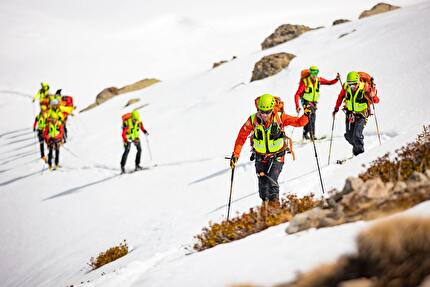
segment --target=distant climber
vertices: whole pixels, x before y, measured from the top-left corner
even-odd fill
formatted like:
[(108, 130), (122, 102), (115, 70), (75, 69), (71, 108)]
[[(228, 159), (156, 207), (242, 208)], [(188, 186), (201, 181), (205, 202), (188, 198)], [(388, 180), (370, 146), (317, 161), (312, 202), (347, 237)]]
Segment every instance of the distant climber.
[(327, 80), (321, 77), (318, 77), (319, 72), (319, 68), (316, 66), (312, 66), (308, 69), (306, 69), (301, 72), (301, 77), (298, 89), (294, 97), (296, 108), (297, 113), (299, 113), (301, 109), (299, 105), (299, 98), (301, 99), (301, 103), (304, 108), (309, 108), (311, 111), (309, 116), (309, 120), (308, 125), (304, 126), (303, 133), (303, 139), (310, 140), (309, 134), (313, 135), (315, 140), (315, 126), (317, 105), (320, 97), (320, 85), (331, 85), (336, 84), (340, 76), (338, 73), (336, 78), (332, 80)]
[(33, 98), (33, 102), (35, 102), (36, 99), (39, 98), (39, 102), (40, 106), (44, 106), (48, 107), (50, 101), (49, 97), (49, 86), (47, 83), (43, 82), (41, 84), (41, 89), (37, 92)]
[(50, 170), (53, 170), (52, 163), (53, 155), (53, 151), (55, 151), (55, 165), (54, 169), (58, 169), (59, 167), (60, 146), (61, 146), (64, 134), (64, 130), (58, 114), (52, 113), (48, 119), (47, 124), (45, 128), (44, 135), (48, 148), (49, 152), (48, 153), (48, 165)]
[(364, 140), (363, 131), (368, 119), (371, 114), (370, 105), (379, 103), (379, 101), (373, 79), (368, 73), (352, 71), (347, 74), (347, 81), (343, 86), (338, 98), (333, 113), (334, 117), (339, 110), (339, 108), (343, 101), (345, 102), (344, 110), (346, 114), (346, 132), (344, 135), (346, 139), (353, 147), (353, 155), (355, 156), (364, 152)]
[(249, 117), (240, 130), (236, 140), (230, 162), (231, 169), (234, 168), (238, 160), (243, 145), (250, 134), (253, 133), (252, 139), (252, 144), (255, 155), (255, 166), (259, 184), (259, 193), (260, 197), (263, 201), (274, 206), (279, 206), (279, 190), (278, 179), (284, 163), (284, 155), (288, 152), (290, 147), (285, 139), (284, 127), (289, 126), (301, 127), (308, 123), (308, 115), (311, 109), (304, 107), (305, 114), (300, 117), (295, 117), (285, 114), (278, 104), (278, 98), (269, 94), (265, 94), (256, 99), (258, 111)]
[(131, 145), (131, 141), (136, 146), (137, 150), (135, 162), (135, 171), (143, 169), (140, 165), (141, 155), (141, 143), (139, 137), (139, 128), (145, 135), (149, 135), (147, 131), (144, 127), (141, 121), (139, 113), (136, 110), (131, 113), (128, 113), (122, 116), (123, 125), (122, 130), (122, 136), (124, 144), (124, 152), (122, 156), (121, 163), (121, 173), (125, 173), (125, 166), (130, 149)]
[(44, 150), (45, 142), (44, 136), (43, 134), (47, 124), (47, 119), (48, 113), (47, 108), (44, 104), (43, 106), (42, 104), (40, 113), (35, 117), (35, 120), (33, 126), (33, 130), (35, 133), (37, 128), (37, 134), (40, 146), (41, 159), (45, 161), (46, 161), (46, 158)]

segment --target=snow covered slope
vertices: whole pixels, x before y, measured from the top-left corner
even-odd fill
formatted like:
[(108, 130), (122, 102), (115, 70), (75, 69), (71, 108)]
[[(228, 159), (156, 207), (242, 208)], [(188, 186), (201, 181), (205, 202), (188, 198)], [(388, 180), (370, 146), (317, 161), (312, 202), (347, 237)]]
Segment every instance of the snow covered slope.
[[(253, 98), (267, 92), (283, 97), (289, 114), (294, 114), (293, 98), (301, 69), (315, 64), (319, 66), (323, 77), (333, 78), (338, 71), (344, 77), (349, 70), (365, 70), (375, 76), (381, 101), (377, 113), (383, 134), (383, 145), (379, 146), (372, 117), (365, 130), (367, 152), (355, 158), (343, 166), (327, 165), (328, 142), (321, 142), (318, 147), (326, 190), (341, 186), (346, 176), (360, 173), (363, 164), (410, 141), (430, 119), (425, 80), (430, 71), (429, 1), (389, 1), (404, 7), (396, 11), (332, 27), (329, 23), (338, 18), (356, 19), (360, 12), (373, 6), (378, 1), (319, 1), (311, 6), (301, 1), (272, 1), (271, 5), (261, 6), (260, 1), (217, 1), (210, 4), (191, 0), (177, 4), (152, 1), (125, 1), (121, 7), (114, 1), (46, 1), (40, 2), (4, 1), (1, 7), (0, 26), (3, 40), (0, 50), (0, 63), (5, 72), (0, 75), (0, 255), (0, 286), (63, 286), (90, 281), (86, 286), (217, 286), (237, 282), (273, 283), (291, 278), (297, 270), (303, 270), (354, 249), (353, 238), (368, 222), (286, 236), (283, 225), (231, 244), (188, 256), (185, 248), (193, 243), (193, 238), (209, 220), (220, 221), (225, 215), (229, 184), (229, 168), (224, 156), (230, 155), (239, 128), (254, 109)], [(77, 105), (82, 107), (93, 101), (98, 91), (110, 85), (121, 86), (146, 77), (157, 77), (165, 81), (147, 89), (118, 97), (89, 112), (77, 115), (69, 120), (70, 139), (61, 153), (62, 170), (50, 173), (38, 158), (38, 150), (31, 127), (37, 107), (31, 105), (30, 97), (36, 92), (40, 81), (48, 81), (52, 87), (74, 95)], [(142, 121), (150, 133), (149, 142), (156, 168), (119, 177), (119, 162), (122, 152), (120, 116), (141, 104), (149, 104), (141, 110)], [(296, 162), (288, 160), (280, 177), (281, 193), (320, 193), (320, 188), (312, 146), (296, 146)], [(244, 148), (235, 181), (233, 212), (245, 210), (260, 203), (253, 165), (249, 160), (249, 148)], [(290, 52), (298, 55), (286, 70), (271, 78), (249, 84), (254, 63), (263, 56), (280, 51)], [(260, 51), (260, 42), (284, 22), (328, 27), (307, 33), (292, 41), (265, 51)], [(86, 265), (90, 258), (125, 239), (130, 243), (132, 253), (91, 273)], [(318, 115), (317, 135), (328, 135), (331, 127), (331, 114), (340, 85), (323, 87)], [(349, 156), (352, 150), (342, 137), (344, 131), (343, 116), (339, 115), (336, 121), (333, 159)], [(210, 71), (211, 63), (234, 55), (239, 58)], [(139, 104), (123, 109), (128, 99), (141, 98)], [(148, 148), (142, 136), (145, 162), (149, 160)], [(426, 215), (427, 203), (414, 211)], [(134, 154), (132, 150), (127, 167), (133, 167)], [(299, 138), (300, 129), (295, 129), (293, 138)], [(324, 251), (319, 247), (334, 241)], [(339, 35), (352, 31), (349, 35), (338, 39)]]

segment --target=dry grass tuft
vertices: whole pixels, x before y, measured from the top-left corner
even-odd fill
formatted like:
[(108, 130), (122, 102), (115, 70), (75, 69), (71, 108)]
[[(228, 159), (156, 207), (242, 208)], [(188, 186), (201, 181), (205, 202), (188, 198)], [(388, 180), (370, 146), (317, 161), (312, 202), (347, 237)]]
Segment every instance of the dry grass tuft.
[(124, 241), (117, 246), (112, 247), (107, 250), (108, 251), (102, 252), (95, 259), (94, 257), (90, 258), (90, 263), (87, 264), (94, 270), (100, 267), (128, 254), (128, 246), (126, 241), (124, 238)]
[(287, 198), (281, 200), (280, 205), (263, 205), (259, 207), (253, 208), (239, 216), (234, 218), (229, 221), (225, 221), (213, 224), (209, 222), (209, 227), (203, 228), (202, 233), (194, 237), (199, 241), (193, 247), (196, 251), (201, 251), (215, 246), (219, 244), (226, 243), (240, 239), (268, 228), (283, 223), (288, 222), (295, 214), (300, 213), (320, 205), (322, 201), (314, 199), (314, 195), (306, 196), (300, 199), (295, 195), (288, 195)]

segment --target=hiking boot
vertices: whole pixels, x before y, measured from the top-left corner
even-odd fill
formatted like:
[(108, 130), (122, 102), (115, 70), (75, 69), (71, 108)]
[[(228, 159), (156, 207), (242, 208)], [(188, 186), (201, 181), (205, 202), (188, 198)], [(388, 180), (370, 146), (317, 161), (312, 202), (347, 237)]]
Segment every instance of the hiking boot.
[(46, 156), (42, 156), (41, 159), (42, 160), (45, 162), (47, 162), (47, 160)]
[(303, 139), (305, 140), (309, 140), (310, 138), (308, 134), (307, 133), (303, 133)]
[(55, 169), (59, 169), (60, 167), (60, 165), (58, 163), (55, 167)]
[(121, 174), (125, 174), (125, 167), (123, 166), (121, 166)]
[(142, 170), (143, 169), (140, 165), (136, 165), (135, 170), (136, 171)]
[(53, 169), (52, 165), (47, 166), (49, 167), (49, 170), (52, 170)]

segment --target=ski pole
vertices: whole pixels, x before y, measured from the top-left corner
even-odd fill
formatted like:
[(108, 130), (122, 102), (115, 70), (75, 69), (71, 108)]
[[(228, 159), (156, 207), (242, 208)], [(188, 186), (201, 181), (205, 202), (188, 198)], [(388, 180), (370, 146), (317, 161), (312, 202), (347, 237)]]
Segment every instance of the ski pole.
[(376, 114), (375, 106), (372, 100), (373, 111), (375, 116), (375, 122), (377, 131), (378, 139), (381, 146), (382, 144), (380, 134), (379, 127)]
[[(233, 166), (231, 170), (232, 171), (231, 174), (230, 188), (229, 197), (228, 206), (227, 221), (229, 221), (229, 217), (231, 204), (231, 200), (233, 187), (234, 175), (235, 166)], [(231, 160), (232, 159), (228, 157), (224, 158), (227, 159)]]
[(333, 119), (332, 123), (331, 134), (330, 142), (329, 151), (328, 161), (328, 165), (330, 165), (331, 152), (332, 148), (333, 135), (334, 127), (335, 119), (335, 115), (333, 115)]
[(319, 174), (321, 185), (322, 191), (324, 195), (324, 192), (325, 194), (324, 189), (321, 173), (319, 163), (316, 147), (314, 139), (314, 136), (312, 132), (310, 132), (311, 139), (313, 144), (315, 155), (317, 166)]
[(149, 142), (148, 135), (145, 135), (145, 139), (147, 146), (150, 159), (150, 162), (152, 162), (153, 158), (152, 160), (152, 155)]

